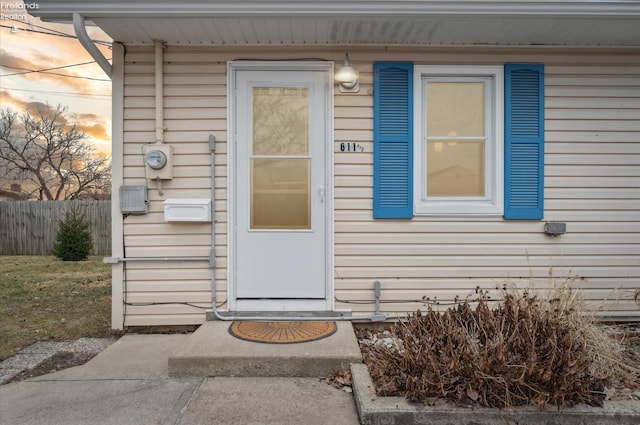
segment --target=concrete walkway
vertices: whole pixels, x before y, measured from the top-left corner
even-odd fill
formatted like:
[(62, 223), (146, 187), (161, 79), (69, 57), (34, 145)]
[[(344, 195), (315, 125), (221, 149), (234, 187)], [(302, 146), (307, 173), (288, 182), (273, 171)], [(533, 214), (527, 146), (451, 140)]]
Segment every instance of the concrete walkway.
[(182, 351), (190, 335), (126, 335), (116, 342), (85, 365), (16, 383), (0, 386), (0, 424), (118, 424), (175, 424), (186, 425), (205, 424), (244, 425), (275, 424), (316, 424), (355, 425), (359, 423), (352, 395), (330, 386), (316, 378), (248, 377), (197, 377), (171, 378), (168, 374), (168, 358)]

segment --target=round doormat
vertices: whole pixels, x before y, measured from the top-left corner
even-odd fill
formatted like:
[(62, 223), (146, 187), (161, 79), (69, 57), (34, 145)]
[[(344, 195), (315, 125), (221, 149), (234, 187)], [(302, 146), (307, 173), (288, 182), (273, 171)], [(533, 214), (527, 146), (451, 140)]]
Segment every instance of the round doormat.
[(327, 337), (335, 333), (337, 329), (336, 322), (313, 321), (293, 322), (274, 322), (252, 321), (236, 321), (231, 324), (229, 328), (229, 333), (234, 336), (240, 339), (254, 342), (280, 344), (297, 343), (313, 341)]

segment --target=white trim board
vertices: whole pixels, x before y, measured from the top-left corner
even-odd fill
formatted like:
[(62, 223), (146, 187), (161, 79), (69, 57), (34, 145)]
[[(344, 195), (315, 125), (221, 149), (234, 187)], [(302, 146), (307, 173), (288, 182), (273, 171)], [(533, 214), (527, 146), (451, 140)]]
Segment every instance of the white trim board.
[(626, 0), (569, 0), (552, 2), (548, 0), (505, 0), (497, 2), (493, 0), (438, 0), (356, 1), (320, 0), (299, 2), (285, 1), (259, 2), (252, 0), (232, 0), (212, 2), (208, 0), (194, 0), (178, 2), (166, 0), (160, 0), (152, 2), (119, 0), (105, 1), (65, 0), (41, 0), (37, 9), (28, 9), (30, 14), (52, 20), (70, 19), (73, 13), (81, 13), (88, 18), (141, 17), (149, 18), (158, 17), (200, 17), (204, 16), (229, 17), (248, 16), (256, 18), (274, 16), (348, 16), (356, 15), (377, 16), (400, 15), (414, 16), (419, 15), (473, 16), (482, 15), (494, 16), (581, 17), (625, 17), (640, 16), (640, 9), (636, 3)]
[[(111, 202), (112, 238), (112, 257), (124, 257), (124, 222), (120, 209), (119, 189), (124, 183), (124, 72), (125, 50), (124, 46), (115, 42), (113, 46), (112, 91), (112, 196)], [(124, 328), (125, 315), (124, 302), (124, 266), (122, 262), (112, 264), (112, 304), (111, 325), (112, 329), (120, 330)]]

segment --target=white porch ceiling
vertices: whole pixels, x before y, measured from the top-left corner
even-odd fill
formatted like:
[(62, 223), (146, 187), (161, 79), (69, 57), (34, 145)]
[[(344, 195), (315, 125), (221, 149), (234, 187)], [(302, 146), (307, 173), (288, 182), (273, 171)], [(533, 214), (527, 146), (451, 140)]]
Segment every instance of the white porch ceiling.
[(236, 46), (277, 45), (370, 45), (374, 46), (403, 45), (470, 45), (515, 46), (543, 45), (551, 46), (626, 47), (640, 46), (640, 0), (568, 0), (562, 1), (532, 0), (528, 1), (486, 0), (406, 0), (390, 1), (374, 0), (276, 1), (254, 0), (218, 1), (150, 1), (144, 0), (132, 1), (40, 0), (38, 9), (29, 12), (46, 20), (70, 20), (73, 13), (79, 13), (99, 26), (115, 40), (129, 44), (151, 44), (155, 38), (176, 45), (213, 45)]
[(371, 18), (342, 17), (332, 18), (291, 17), (269, 18), (131, 18), (125, 19), (97, 18), (93, 21), (115, 40), (133, 44), (150, 44), (155, 39), (165, 40), (168, 44), (245, 46), (252, 45), (498, 45), (611, 46), (640, 46), (640, 20), (620, 20), (614, 25), (607, 19), (513, 18), (441, 17)]

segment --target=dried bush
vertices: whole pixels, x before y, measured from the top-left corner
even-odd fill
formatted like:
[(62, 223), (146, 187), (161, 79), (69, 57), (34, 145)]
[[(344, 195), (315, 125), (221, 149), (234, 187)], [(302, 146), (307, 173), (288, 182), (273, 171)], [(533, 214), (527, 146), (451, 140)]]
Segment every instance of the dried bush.
[(605, 398), (604, 390), (614, 376), (625, 371), (620, 366), (623, 362), (620, 346), (601, 332), (592, 318), (584, 313), (583, 303), (578, 291), (571, 289), (569, 281), (557, 286), (553, 282), (544, 299), (534, 296), (528, 291), (519, 291), (512, 287), (502, 287), (502, 301), (492, 304), (486, 295), (481, 293), (475, 307), (466, 301), (441, 313), (430, 309), (424, 313), (418, 311), (406, 321), (397, 323), (393, 333), (400, 341), (400, 349), (374, 344), (363, 347), (363, 353), (379, 396), (402, 396), (414, 401), (428, 402), (431, 397), (445, 398), (458, 403), (472, 403), (488, 407), (504, 408), (521, 405), (534, 405), (541, 409), (551, 405), (562, 408), (580, 403), (600, 406)]

